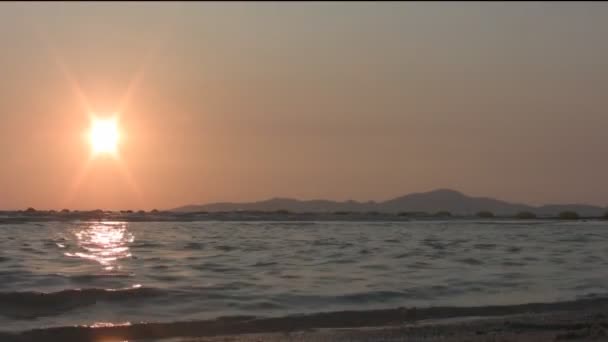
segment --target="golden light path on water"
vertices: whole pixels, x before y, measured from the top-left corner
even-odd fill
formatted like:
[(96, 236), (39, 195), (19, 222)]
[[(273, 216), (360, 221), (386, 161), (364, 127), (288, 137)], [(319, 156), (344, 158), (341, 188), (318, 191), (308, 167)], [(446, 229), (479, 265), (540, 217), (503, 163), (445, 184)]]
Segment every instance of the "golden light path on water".
[(101, 222), (93, 222), (86, 226), (75, 231), (74, 233), (77, 239), (78, 245), (81, 251), (72, 253), (70, 252), (63, 253), (69, 257), (76, 257), (97, 262), (102, 265), (105, 270), (110, 271), (120, 268), (118, 260), (131, 257), (130, 249), (129, 245), (134, 241), (134, 235), (128, 231), (126, 222), (117, 222), (103, 221)]

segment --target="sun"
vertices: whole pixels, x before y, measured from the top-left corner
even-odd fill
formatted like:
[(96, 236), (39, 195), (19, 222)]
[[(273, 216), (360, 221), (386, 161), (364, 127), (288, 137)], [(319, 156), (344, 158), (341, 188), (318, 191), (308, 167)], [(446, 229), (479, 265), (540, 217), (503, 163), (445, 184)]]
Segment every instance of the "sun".
[(109, 118), (99, 118), (93, 117), (89, 134), (89, 138), (93, 155), (104, 154), (116, 155), (119, 140), (119, 136), (117, 120), (115, 117)]

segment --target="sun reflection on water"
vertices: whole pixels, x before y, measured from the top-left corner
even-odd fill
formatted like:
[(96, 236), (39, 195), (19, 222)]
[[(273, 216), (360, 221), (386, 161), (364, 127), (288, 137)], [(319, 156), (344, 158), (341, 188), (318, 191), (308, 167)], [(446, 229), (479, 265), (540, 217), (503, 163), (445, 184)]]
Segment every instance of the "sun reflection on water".
[(66, 256), (73, 257), (96, 261), (104, 267), (104, 269), (110, 271), (116, 269), (118, 260), (121, 259), (131, 257), (129, 246), (134, 240), (134, 235), (128, 231), (126, 222), (109, 222), (95, 222), (90, 224), (85, 227), (74, 232), (78, 245), (82, 251), (71, 253), (65, 253)]
[(87, 327), (95, 328), (99, 328), (116, 327), (132, 326), (131, 322), (118, 323), (102, 322), (97, 322), (95, 323), (90, 325)]

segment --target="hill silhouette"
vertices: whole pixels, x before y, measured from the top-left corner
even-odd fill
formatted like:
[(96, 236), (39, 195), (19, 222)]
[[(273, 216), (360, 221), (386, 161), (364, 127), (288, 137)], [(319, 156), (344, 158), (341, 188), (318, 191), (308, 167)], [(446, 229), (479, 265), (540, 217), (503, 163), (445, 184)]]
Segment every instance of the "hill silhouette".
[(366, 202), (350, 201), (310, 200), (300, 200), (288, 198), (274, 198), (257, 202), (237, 203), (225, 202), (200, 205), (187, 205), (170, 210), (176, 212), (188, 212), (205, 211), (209, 212), (228, 211), (271, 211), (284, 210), (295, 212), (387, 212), (395, 213), (404, 212), (422, 212), (433, 213), (441, 211), (449, 212), (456, 215), (471, 215), (483, 211), (488, 211), (498, 215), (515, 215), (521, 212), (531, 212), (539, 216), (554, 216), (564, 211), (574, 211), (583, 216), (603, 216), (607, 209), (602, 207), (582, 204), (555, 204), (539, 206), (532, 206), (524, 204), (512, 203), (488, 197), (473, 197), (451, 189), (439, 189), (421, 193), (414, 193), (379, 202), (370, 201)]

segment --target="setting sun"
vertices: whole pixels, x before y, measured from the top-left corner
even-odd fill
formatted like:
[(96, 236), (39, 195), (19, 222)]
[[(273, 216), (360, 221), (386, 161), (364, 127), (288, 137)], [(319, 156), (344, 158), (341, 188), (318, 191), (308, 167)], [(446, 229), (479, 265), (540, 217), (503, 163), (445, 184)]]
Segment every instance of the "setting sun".
[(116, 155), (119, 136), (116, 118), (107, 118), (103, 119), (99, 118), (92, 118), (91, 128), (89, 136), (93, 154), (109, 154)]

